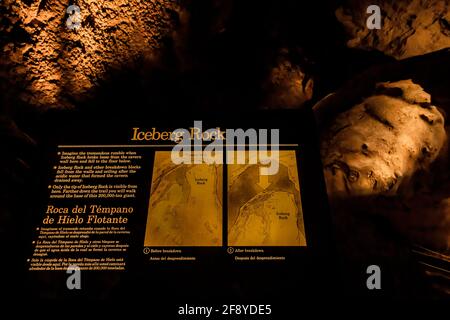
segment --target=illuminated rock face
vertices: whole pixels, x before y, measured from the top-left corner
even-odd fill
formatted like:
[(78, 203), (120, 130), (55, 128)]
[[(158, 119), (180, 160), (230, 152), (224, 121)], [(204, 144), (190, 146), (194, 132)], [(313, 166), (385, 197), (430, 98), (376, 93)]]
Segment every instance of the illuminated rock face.
[(129, 64), (144, 56), (151, 58), (160, 47), (161, 41), (172, 30), (173, 20), (178, 9), (175, 1), (157, 0), (142, 1), (138, 0), (119, 0), (115, 1), (93, 0), (77, 0), (76, 5), (80, 8), (81, 20), (80, 28), (73, 29), (68, 28), (66, 23), (71, 15), (66, 12), (70, 2), (61, 0), (6, 0), (0, 5), (0, 9), (6, 13), (0, 27), (0, 32), (5, 35), (0, 41), (2, 46), (0, 63), (2, 70), (10, 73), (11, 81), (23, 81), (20, 99), (28, 104), (45, 109), (53, 107), (72, 107), (73, 102), (88, 95), (90, 90), (100, 81), (104, 79), (108, 70), (121, 68), (124, 64)]
[(375, 93), (336, 118), (322, 144), (322, 153), (329, 195), (337, 197), (385, 195), (395, 195), (410, 188), (411, 180), (418, 171), (427, 171), (440, 153), (446, 141), (446, 134), (444, 126), (444, 118), (437, 108), (431, 105), (431, 97), (420, 86), (415, 84), (410, 79), (396, 82), (378, 84)]
[[(397, 59), (401, 59), (433, 52), (450, 46), (450, 2), (443, 0), (431, 0), (425, 1), (417, 0), (395, 1), (352, 0), (336, 11), (336, 17), (344, 26), (350, 38), (347, 44), (349, 47), (370, 50), (378, 50)], [(381, 9), (382, 22), (380, 30), (369, 30), (365, 23), (370, 15), (365, 12), (370, 5), (379, 5)]]
[[(450, 194), (448, 168), (448, 114), (446, 105), (436, 104), (438, 108), (431, 104), (436, 102), (436, 96), (428, 94), (423, 88), (410, 80), (377, 83), (372, 94), (358, 95), (359, 99), (334, 116), (330, 125), (325, 128), (322, 136), (321, 149), (325, 178), (330, 201), (337, 224), (337, 233), (341, 246), (348, 256), (381, 254), (378, 250), (384, 246), (382, 254), (393, 255), (392, 251), (394, 240), (383, 231), (375, 228), (373, 222), (378, 219), (388, 225), (410, 243), (437, 250), (448, 255), (450, 251)], [(439, 290), (448, 292), (448, 288), (436, 278), (436, 284)], [(435, 253), (426, 252), (427, 255), (435, 255), (436, 261), (446, 258)], [(361, 234), (348, 237), (348, 230), (356, 230)], [(354, 238), (367, 239), (359, 243), (354, 242)], [(353, 87), (346, 87), (345, 92), (351, 91)], [(339, 100), (329, 100), (331, 105)], [(441, 91), (433, 89), (433, 93)], [(384, 245), (380, 245), (383, 241), (387, 241)]]

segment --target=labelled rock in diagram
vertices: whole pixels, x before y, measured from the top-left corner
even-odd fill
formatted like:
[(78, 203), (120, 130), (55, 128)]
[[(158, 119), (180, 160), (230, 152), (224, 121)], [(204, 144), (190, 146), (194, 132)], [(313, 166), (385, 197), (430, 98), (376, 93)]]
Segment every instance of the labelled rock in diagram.
[(155, 156), (151, 188), (150, 202), (148, 212), (146, 232), (144, 246), (222, 246), (222, 196), (223, 170), (222, 165), (210, 164), (174, 164), (171, 160), (171, 151), (156, 151)]
[(267, 176), (260, 175), (260, 164), (234, 164), (228, 165), (228, 246), (306, 246), (306, 240), (300, 194), (300, 189), (295, 151), (280, 151), (279, 164), (279, 170), (275, 175)]

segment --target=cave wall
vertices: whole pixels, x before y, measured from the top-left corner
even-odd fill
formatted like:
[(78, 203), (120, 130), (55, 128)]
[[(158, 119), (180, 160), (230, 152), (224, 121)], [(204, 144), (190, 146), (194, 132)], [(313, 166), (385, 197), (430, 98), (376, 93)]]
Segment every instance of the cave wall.
[[(421, 55), (442, 49), (450, 46), (450, 3), (445, 0), (401, 0), (397, 1), (373, 0), (349, 0), (336, 11), (336, 17), (343, 24), (349, 37), (347, 45), (352, 48), (367, 50), (378, 50), (397, 59), (401, 59)], [(376, 5), (380, 6), (382, 20), (381, 29), (367, 29), (366, 22), (369, 15), (366, 11), (369, 5)]]
[(30, 105), (45, 109), (56, 107), (71, 108), (78, 99), (85, 97), (103, 78), (109, 70), (120, 68), (144, 55), (152, 56), (160, 48), (163, 38), (171, 32), (179, 7), (175, 1), (163, 0), (142, 1), (138, 0), (99, 1), (95, 0), (80, 0), (76, 2), (81, 11), (82, 22), (81, 28), (70, 30), (65, 24), (70, 15), (65, 11), (71, 3), (66, 0), (6, 0), (1, 5), (1, 10), (5, 13), (0, 24), (1, 42), (1, 61), (2, 79), (9, 79), (10, 87), (14, 87), (18, 81), (20, 88), (20, 99)]

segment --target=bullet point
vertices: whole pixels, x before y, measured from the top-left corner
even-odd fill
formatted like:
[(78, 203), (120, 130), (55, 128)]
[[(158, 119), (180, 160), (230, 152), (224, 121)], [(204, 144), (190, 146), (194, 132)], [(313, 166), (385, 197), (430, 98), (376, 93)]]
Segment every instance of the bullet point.
[(32, 241), (32, 244), (36, 243), (34, 242), (36, 241)]
[(62, 153), (60, 152), (56, 153), (59, 155)]
[(36, 228), (37, 232), (39, 229), (40, 228)]
[(31, 261), (29, 260), (31, 259), (27, 259), (27, 262)]
[(52, 168), (56, 170), (58, 168), (55, 166)]
[(50, 189), (53, 187), (50, 185), (47, 187)]

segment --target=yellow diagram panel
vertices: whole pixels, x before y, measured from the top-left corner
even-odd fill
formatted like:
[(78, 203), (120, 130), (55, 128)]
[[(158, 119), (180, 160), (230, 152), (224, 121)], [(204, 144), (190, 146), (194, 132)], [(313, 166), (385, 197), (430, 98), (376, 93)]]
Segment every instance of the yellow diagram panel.
[(144, 246), (222, 246), (222, 241), (222, 165), (211, 164), (174, 164), (171, 160), (171, 151), (156, 151), (152, 179), (151, 191)]
[(228, 164), (228, 246), (306, 246), (306, 241), (301, 202), (299, 181), (295, 151), (279, 151), (279, 171), (274, 175), (265, 176), (260, 174), (260, 164)]

